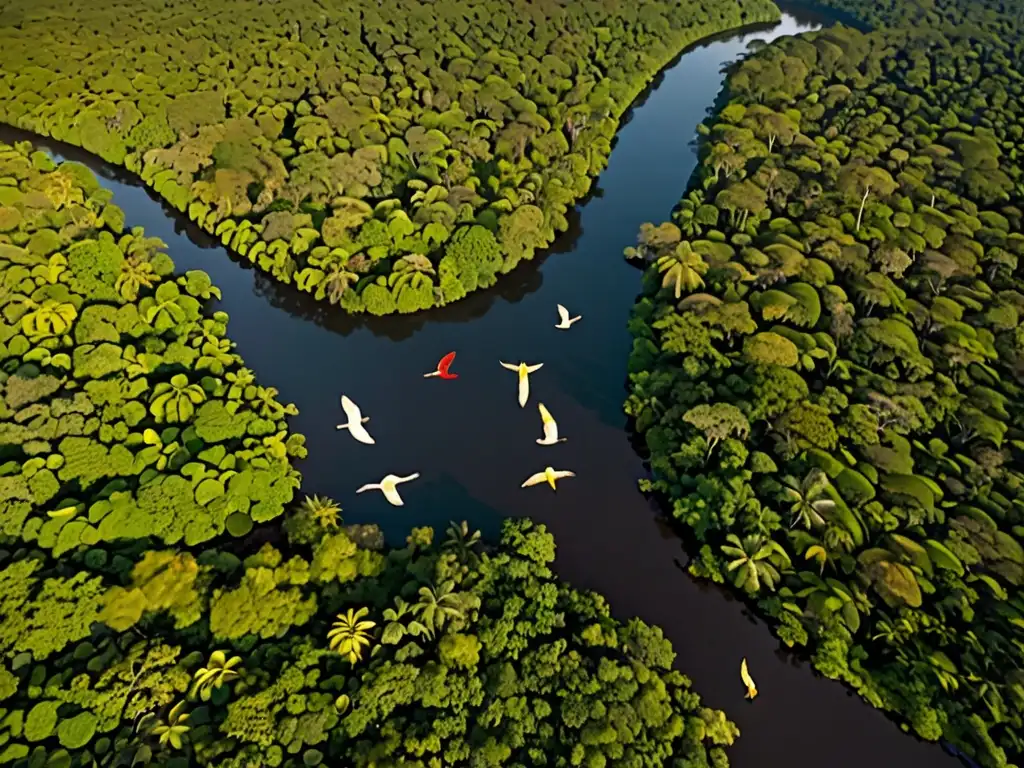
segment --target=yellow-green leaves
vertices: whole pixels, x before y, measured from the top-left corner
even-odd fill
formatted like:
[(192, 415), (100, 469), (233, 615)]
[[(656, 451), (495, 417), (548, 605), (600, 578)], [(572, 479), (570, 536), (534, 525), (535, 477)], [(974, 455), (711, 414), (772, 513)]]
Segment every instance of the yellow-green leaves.
[(221, 687), (239, 676), (237, 669), (243, 662), (242, 657), (234, 656), (228, 658), (225, 652), (219, 650), (212, 652), (206, 666), (197, 670), (193, 677), (193, 695), (198, 695), (203, 702), (208, 700), (212, 691)]
[(202, 388), (198, 385), (190, 383), (187, 376), (183, 374), (177, 374), (168, 382), (161, 382), (155, 386), (150, 402), (150, 411), (158, 422), (183, 422), (189, 420), (195, 412), (195, 406), (201, 403), (206, 399), (206, 395)]
[(23, 317), (21, 324), (23, 333), (32, 340), (38, 340), (50, 336), (59, 336), (69, 331), (77, 316), (77, 311), (72, 303), (62, 303), (52, 299), (46, 299)]
[(343, 656), (353, 665), (362, 659), (363, 651), (371, 645), (369, 630), (376, 626), (376, 622), (363, 619), (369, 611), (364, 607), (357, 610), (350, 608), (345, 614), (338, 614), (337, 619), (328, 635), (331, 649), (336, 651)]

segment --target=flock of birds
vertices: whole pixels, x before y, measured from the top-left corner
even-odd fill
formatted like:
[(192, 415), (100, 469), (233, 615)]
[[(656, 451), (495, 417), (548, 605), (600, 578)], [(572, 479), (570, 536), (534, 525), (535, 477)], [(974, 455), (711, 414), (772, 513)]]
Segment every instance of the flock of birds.
[[(375, 441), (364, 425), (370, 418), (363, 416), (359, 407), (346, 395), (341, 396), (341, 406), (347, 418), (347, 423), (337, 425), (338, 430), (347, 429), (353, 438), (361, 443), (373, 445)], [(396, 506), (403, 506), (404, 502), (396, 488), (400, 484), (420, 478), (419, 472), (404, 476), (388, 474), (378, 483), (366, 484), (357, 489), (356, 494), (372, 490), (380, 490), (389, 503)], [(529, 375), (543, 367), (543, 362), (531, 365), (524, 362), (513, 364), (499, 361), (501, 366), (516, 373), (518, 380), (518, 404), (524, 408), (529, 398)], [(559, 436), (557, 423), (543, 403), (537, 403), (542, 422), (543, 436), (535, 441), (541, 445), (554, 445), (567, 439)], [(547, 466), (543, 471), (533, 474), (522, 483), (521, 487), (527, 487), (547, 482), (554, 491), (558, 480), (576, 476), (572, 471), (560, 470)], [(423, 374), (424, 378), (437, 377), (446, 380), (456, 379), (459, 375), (450, 370), (456, 356), (454, 351), (447, 354), (439, 361), (436, 370)], [(748, 671), (747, 660), (743, 658), (740, 671), (742, 680), (747, 689), (746, 698), (752, 700), (758, 695), (756, 686)], [(583, 316), (571, 317), (564, 305), (557, 304), (560, 321), (555, 327), (561, 330), (567, 330)]]
[[(346, 395), (341, 396), (341, 405), (348, 422), (336, 425), (338, 430), (347, 430), (354, 439), (365, 444), (376, 444), (374, 440), (364, 425), (370, 418), (362, 415), (361, 409)], [(366, 484), (357, 489), (356, 494), (371, 490), (380, 490), (389, 503), (396, 506), (402, 506), (404, 502), (396, 487), (400, 484), (420, 478), (419, 472), (404, 476), (388, 474), (378, 483)], [(522, 361), (516, 365), (499, 361), (504, 368), (516, 372), (518, 379), (518, 400), (520, 407), (525, 407), (529, 397), (529, 375), (539, 370), (544, 363), (530, 365)], [(535, 441), (541, 445), (554, 445), (567, 439), (559, 436), (557, 423), (543, 403), (537, 403), (542, 422), (543, 436)], [(547, 482), (555, 491), (557, 480), (576, 476), (572, 471), (556, 470), (549, 465), (543, 471), (533, 474), (524, 481), (521, 487), (532, 486)], [(456, 356), (456, 352), (450, 352), (441, 359), (435, 371), (424, 374), (424, 378), (438, 377), (447, 380), (458, 378), (458, 374), (450, 370)], [(567, 330), (583, 316), (579, 315), (572, 317), (563, 305), (557, 304), (560, 321), (555, 327), (561, 330)]]

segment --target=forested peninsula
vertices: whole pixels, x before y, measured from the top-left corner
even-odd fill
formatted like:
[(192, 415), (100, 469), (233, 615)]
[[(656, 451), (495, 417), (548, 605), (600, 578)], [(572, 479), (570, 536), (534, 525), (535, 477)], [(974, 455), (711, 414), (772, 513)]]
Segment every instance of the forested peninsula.
[(726, 768), (725, 752), (739, 732), (723, 713), (703, 707), (684, 676), (672, 668), (675, 653), (658, 628), (613, 620), (603, 598), (559, 582), (550, 569), (556, 545), (544, 528), (525, 520), (506, 522), (499, 541), (489, 545), (463, 523), (438, 536), (429, 528), (413, 528), (404, 547), (387, 548), (375, 526), (344, 526), (340, 505), (315, 495), (299, 499), (300, 476), (291, 463), (305, 454), (302, 437), (288, 432), (287, 417), (296, 412), (245, 368), (226, 333), (228, 317), (204, 307), (219, 291), (202, 271), (177, 272), (161, 241), (124, 226), (124, 215), (88, 169), (71, 161), (58, 164), (26, 144), (0, 146), (0, 618), (0, 763), (18, 768), (115, 768), (119, 766), (344, 766), (657, 765)]
[(993, 2), (833, 2), (828, 3), (859, 15), (874, 28), (866, 34), (843, 27), (779, 40), (732, 69), (719, 111), (703, 125), (699, 167), (671, 221), (645, 225), (627, 255), (646, 265), (643, 292), (630, 323), (634, 336), (627, 407), (649, 451), (651, 476), (641, 486), (664, 499), (694, 544), (691, 573), (732, 585), (766, 615), (784, 644), (807, 653), (820, 673), (845, 683), (925, 740), (945, 739), (986, 768), (1011, 765), (1024, 755), (1024, 598), (1024, 324), (1021, 139), (1024, 134), (1024, 54), (1020, 10)]
[(567, 214), (607, 163), (613, 138), (624, 111), (656, 73), (687, 45), (718, 32), (780, 17), (772, 0), (671, 0), (546, 2), (478, 0), (318, 3), (311, 0), (275, 4), (250, 0), (128, 0), (100, 5), (49, 0), (10, 0), (0, 12), (0, 121), (79, 146), (136, 173), (169, 203), (254, 266), (349, 312), (406, 313), (447, 304), (493, 283), (567, 229)]

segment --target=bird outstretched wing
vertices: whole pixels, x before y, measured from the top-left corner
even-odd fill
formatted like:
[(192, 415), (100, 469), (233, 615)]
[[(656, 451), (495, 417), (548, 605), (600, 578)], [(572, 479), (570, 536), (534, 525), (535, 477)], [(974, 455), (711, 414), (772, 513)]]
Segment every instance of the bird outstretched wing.
[(360, 423), (362, 418), (361, 409), (346, 395), (342, 395), (341, 400), (341, 406), (351, 424)]
[(442, 358), (438, 365), (438, 371), (443, 375), (449, 375), (449, 369), (456, 356), (456, 352), (452, 351)]
[(536, 485), (547, 481), (545, 472), (540, 472), (530, 476), (524, 481), (521, 487), (526, 487)]
[(570, 317), (567, 308), (560, 304), (557, 304), (557, 310), (559, 314), (560, 318), (562, 324), (568, 324)]

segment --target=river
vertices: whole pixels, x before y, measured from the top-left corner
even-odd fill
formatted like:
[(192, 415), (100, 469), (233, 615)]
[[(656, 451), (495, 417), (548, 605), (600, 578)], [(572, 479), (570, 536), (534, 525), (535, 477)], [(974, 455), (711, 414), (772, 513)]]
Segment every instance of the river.
[[(342, 502), (346, 523), (377, 522), (391, 541), (402, 541), (411, 526), (433, 525), (439, 537), (450, 520), (466, 520), (492, 537), (505, 516), (527, 515), (546, 524), (558, 539), (557, 572), (577, 586), (602, 592), (619, 618), (636, 615), (663, 628), (678, 654), (677, 662), (710, 706), (724, 709), (743, 734), (729, 754), (734, 768), (926, 768), (959, 764), (936, 746), (917, 741), (839, 685), (814, 675), (808, 664), (781, 650), (768, 628), (725, 590), (688, 577), (681, 542), (636, 487), (646, 468), (629, 441), (622, 405), (625, 395), (625, 363), (632, 341), (625, 325), (638, 290), (639, 272), (621, 257), (644, 221), (665, 221), (682, 194), (696, 161), (695, 130), (721, 91), (723, 67), (744, 53), (749, 43), (818, 28), (822, 18), (793, 9), (777, 24), (724, 35), (691, 48), (664, 70), (626, 116), (605, 172), (570, 218), (571, 228), (550, 251), (503, 277), (495, 289), (473, 295), (458, 304), (411, 317), (352, 318), (231, 259), (220, 244), (153, 197), (129, 174), (75, 149), (3, 127), (0, 140), (31, 139), (54, 154), (87, 163), (113, 192), (129, 223), (165, 240), (179, 269), (205, 269), (223, 291), (231, 338), (260, 381), (300, 408), (290, 427), (308, 437), (309, 458), (300, 463), (306, 493), (326, 494)], [(362, 445), (334, 426), (343, 419), (338, 399), (345, 392), (361, 406), (377, 445)], [(379, 493), (355, 495), (355, 488), (389, 474), (421, 473), (421, 478), (400, 488), (407, 505), (392, 508)], [(531, 379), (531, 398), (524, 410), (517, 405), (515, 374), (500, 367), (498, 360), (545, 364)], [(551, 448), (535, 444), (542, 431), (536, 402), (545, 402), (568, 440)], [(548, 465), (576, 472), (553, 492), (545, 485), (521, 490), (521, 481)], [(421, 378), (450, 350), (457, 350), (455, 381)], [(738, 666), (745, 655), (761, 692), (755, 703), (744, 701)], [(555, 329), (557, 302), (584, 318), (567, 332)]]

